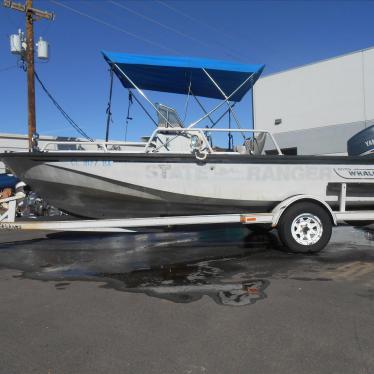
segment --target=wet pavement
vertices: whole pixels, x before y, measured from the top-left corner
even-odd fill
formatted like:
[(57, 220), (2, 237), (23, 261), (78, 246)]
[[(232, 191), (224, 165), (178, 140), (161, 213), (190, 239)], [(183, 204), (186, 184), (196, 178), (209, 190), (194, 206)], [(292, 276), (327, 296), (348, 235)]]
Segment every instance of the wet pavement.
[(363, 280), (374, 281), (374, 234), (371, 230), (355, 229), (349, 227), (337, 228), (328, 249), (317, 255), (299, 255), (287, 252), (279, 242), (275, 232), (264, 234), (256, 234), (243, 227), (233, 227), (225, 229), (210, 228), (201, 231), (157, 232), (134, 234), (109, 234), (63, 233), (49, 234), (41, 238), (0, 243), (0, 267), (21, 270), (21, 277), (48, 281), (60, 281), (55, 285), (59, 289), (64, 289), (74, 280), (106, 282), (104, 286), (127, 292), (139, 292), (177, 302), (194, 302), (206, 294), (220, 305), (241, 306), (251, 304), (266, 297), (266, 289), (272, 279), (283, 279), (327, 281), (338, 279)]
[[(35, 372), (55, 373), (84, 372), (103, 372), (113, 368), (122, 372), (187, 373), (249, 373), (283, 372), (370, 373), (374, 371), (374, 231), (341, 226), (335, 229), (330, 245), (318, 255), (298, 255), (289, 253), (280, 245), (276, 233), (256, 234), (240, 226), (236, 227), (147, 232), (132, 234), (46, 234), (2, 233), (0, 247), (0, 295), (4, 296), (1, 307), (0, 344), (12, 347), (18, 340), (11, 337), (15, 333), (23, 334), (20, 321), (29, 322), (28, 331), (34, 334), (42, 320), (55, 322), (56, 318), (63, 318), (65, 308), (76, 308), (76, 304), (88, 294), (92, 296), (83, 309), (100, 309), (111, 320), (119, 325), (133, 313), (137, 314), (136, 324), (153, 331), (156, 323), (165, 327), (158, 332), (160, 340), (165, 342), (165, 356), (156, 354), (158, 346), (149, 347), (147, 337), (132, 344), (127, 329), (119, 339), (117, 330), (105, 333), (106, 341), (116, 340), (136, 352), (145, 345), (152, 353), (140, 363), (122, 355), (109, 362), (90, 366), (76, 358), (79, 371), (58, 360), (59, 328), (53, 338), (55, 346), (49, 363), (35, 363)], [(185, 345), (182, 354), (190, 359), (186, 362), (175, 356), (171, 366), (168, 355), (173, 353), (174, 334), (184, 324), (195, 326), (204, 334), (217, 334), (216, 328), (225, 333), (206, 341), (207, 347), (198, 349)], [(16, 357), (11, 349), (0, 362), (0, 372), (17, 372)], [(62, 299), (67, 303), (60, 307), (62, 316), (58, 317), (58, 306), (51, 315), (44, 308)], [(210, 344), (217, 346), (215, 353), (226, 357), (225, 364), (220, 364), (221, 358), (213, 359)], [(238, 356), (231, 346), (237, 346), (240, 341), (246, 354)], [(148, 307), (158, 316), (158, 320), (149, 319)], [(272, 349), (290, 347), (289, 352), (275, 353)], [(120, 314), (113, 314), (112, 303), (118, 303)], [(17, 350), (26, 350), (31, 341), (24, 341), (25, 347), (17, 345)], [(91, 316), (90, 323), (97, 328), (100, 321)], [(237, 322), (230, 332), (221, 323), (231, 324)], [(333, 336), (325, 336), (331, 326), (335, 326)], [(266, 343), (268, 348), (258, 351), (254, 347), (262, 346)], [(108, 351), (100, 360), (108, 360), (111, 355)], [(190, 332), (185, 332), (178, 338), (183, 341)], [(317, 346), (302, 346), (306, 341)], [(290, 331), (282, 331), (282, 325), (289, 327)], [(28, 321), (28, 310), (34, 316)], [(93, 330), (87, 329), (86, 333), (89, 337)], [(256, 335), (251, 335), (249, 330), (255, 329)], [(152, 366), (155, 360), (154, 354), (159, 365)], [(79, 313), (72, 318), (82, 319)], [(63, 349), (75, 349), (73, 345)], [(239, 339), (238, 330), (243, 332)], [(81, 337), (84, 342), (84, 328)]]

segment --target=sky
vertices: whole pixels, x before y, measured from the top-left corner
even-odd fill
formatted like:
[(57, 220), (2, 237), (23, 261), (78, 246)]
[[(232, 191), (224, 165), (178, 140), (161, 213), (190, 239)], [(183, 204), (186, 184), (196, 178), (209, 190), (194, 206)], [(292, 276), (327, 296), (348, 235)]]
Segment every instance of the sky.
[[(59, 103), (89, 136), (103, 139), (105, 135), (106, 113), (109, 89), (109, 76), (108, 67), (101, 55), (100, 50), (151, 55), (195, 56), (247, 63), (260, 63), (266, 65), (264, 75), (358, 50), (374, 46), (373, 19), (374, 1), (210, 1), (148, 0), (143, 1), (65, 0), (34, 0), (34, 8), (55, 12), (55, 21), (42, 20), (35, 22), (35, 39), (41, 36), (50, 43), (50, 58), (48, 62), (37, 61), (36, 70), (41, 79)], [(27, 133), (27, 89), (25, 72), (17, 66), (17, 57), (9, 52), (9, 35), (25, 28), (24, 13), (0, 7), (0, 133)], [(37, 130), (39, 134), (62, 136), (78, 136), (77, 132), (70, 126), (41, 90), (36, 81)], [(115, 79), (112, 104), (113, 120), (110, 131), (110, 139), (125, 140), (128, 103), (127, 91)], [(175, 107), (185, 121), (190, 122), (204, 114), (189, 100), (186, 113), (186, 96), (148, 92), (151, 100)], [(142, 136), (150, 135), (155, 127), (135, 103), (131, 108), (130, 116), (134, 118), (127, 123), (127, 140), (137, 140)], [(243, 128), (252, 128), (251, 98), (249, 93), (236, 108)], [(207, 99), (202, 101), (209, 110), (215, 105), (215, 101)]]

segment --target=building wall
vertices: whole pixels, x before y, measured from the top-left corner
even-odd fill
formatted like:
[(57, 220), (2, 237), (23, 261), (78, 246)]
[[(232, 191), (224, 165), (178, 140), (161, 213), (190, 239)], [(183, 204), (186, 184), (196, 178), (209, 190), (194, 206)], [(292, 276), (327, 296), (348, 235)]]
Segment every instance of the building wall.
[[(372, 48), (267, 76), (259, 80), (254, 87), (254, 128), (273, 132), (281, 148), (297, 147), (299, 154), (337, 154), (346, 152), (346, 142), (352, 135), (374, 123), (374, 88), (374, 48)], [(264, 149), (274, 148), (268, 141)], [(281, 119), (281, 124), (275, 126), (275, 119)]]
[(374, 119), (374, 48), (364, 51), (363, 55), (364, 57), (363, 63), (364, 75), (364, 79), (365, 101), (365, 107), (366, 119), (370, 120)]
[[(356, 122), (356, 123), (340, 125), (334, 125), (308, 129), (297, 130), (289, 132), (283, 132), (275, 134), (274, 137), (282, 149), (286, 148), (297, 148), (297, 154), (311, 155), (315, 154), (320, 155), (333, 155), (346, 154), (347, 140), (357, 133), (365, 128), (365, 122)], [(275, 148), (269, 141), (265, 146), (265, 150), (271, 150)]]

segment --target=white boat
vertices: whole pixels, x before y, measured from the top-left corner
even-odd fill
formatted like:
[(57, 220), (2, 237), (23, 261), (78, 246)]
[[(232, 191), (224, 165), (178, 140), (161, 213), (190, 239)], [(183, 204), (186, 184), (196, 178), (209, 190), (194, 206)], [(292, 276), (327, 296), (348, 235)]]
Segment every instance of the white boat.
[[(146, 142), (124, 144), (120, 146), (104, 142), (80, 142), (77, 150), (59, 150), (56, 143), (47, 144), (42, 150), (30, 153), (1, 153), (0, 158), (14, 174), (55, 207), (76, 216), (94, 218), (178, 216), (185, 215), (257, 212), (269, 212), (278, 204), (291, 196), (311, 195), (333, 208), (339, 204), (342, 182), (346, 187), (346, 209), (374, 209), (374, 158), (369, 156), (284, 156), (270, 132), (242, 128), (233, 107), (252, 87), (265, 67), (261, 65), (249, 65), (188, 58), (137, 56), (122, 54), (104, 53), (105, 58), (125, 88), (136, 90), (157, 114), (156, 129)], [(206, 110), (203, 116), (189, 124), (183, 124), (175, 110), (163, 105), (151, 103), (143, 90), (182, 93), (195, 97), (199, 97), (218, 98), (223, 100), (210, 110)], [(220, 132), (243, 135), (243, 142), (234, 146), (231, 142), (226, 149), (215, 147), (211, 139)], [(227, 115), (233, 118), (238, 128), (216, 128), (212, 115), (225, 106)], [(273, 141), (277, 154), (268, 156), (262, 152), (266, 137)], [(204, 120), (214, 124), (210, 126), (202, 126)]]

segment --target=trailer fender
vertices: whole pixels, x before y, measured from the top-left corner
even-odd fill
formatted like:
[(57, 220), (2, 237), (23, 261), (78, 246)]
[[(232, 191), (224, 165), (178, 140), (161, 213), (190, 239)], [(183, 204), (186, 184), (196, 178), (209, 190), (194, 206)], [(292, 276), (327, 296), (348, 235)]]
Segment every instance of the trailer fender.
[(286, 210), (290, 206), (296, 202), (303, 201), (309, 201), (314, 202), (324, 207), (329, 214), (331, 218), (334, 225), (337, 226), (337, 220), (336, 216), (330, 206), (323, 200), (315, 196), (311, 195), (296, 195), (288, 198), (279, 203), (272, 211), (273, 215), (272, 224), (273, 227), (276, 227), (282, 215)]

